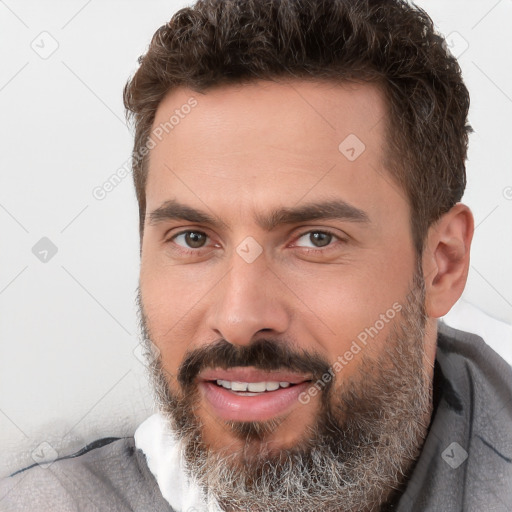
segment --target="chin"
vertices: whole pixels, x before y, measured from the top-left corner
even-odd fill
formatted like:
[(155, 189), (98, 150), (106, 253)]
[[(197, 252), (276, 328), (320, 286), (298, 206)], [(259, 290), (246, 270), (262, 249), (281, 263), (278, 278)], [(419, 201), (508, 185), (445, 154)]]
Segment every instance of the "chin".
[[(223, 455), (230, 455), (241, 454), (244, 459), (256, 457), (260, 459), (264, 457), (273, 458), (277, 457), (283, 452), (305, 447), (312, 436), (312, 420), (308, 421), (302, 414), (300, 419), (292, 413), (284, 417), (278, 417), (264, 421), (217, 421), (210, 419), (209, 424), (203, 423), (203, 438), (209, 449)], [(300, 431), (296, 428), (300, 424)]]

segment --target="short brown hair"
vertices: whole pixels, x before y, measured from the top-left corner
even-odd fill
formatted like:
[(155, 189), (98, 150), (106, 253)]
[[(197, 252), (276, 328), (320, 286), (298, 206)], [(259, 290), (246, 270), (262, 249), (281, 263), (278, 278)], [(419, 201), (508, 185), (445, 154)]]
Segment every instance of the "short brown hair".
[(386, 168), (406, 193), (410, 203), (412, 234), (417, 251), (421, 254), (424, 240), (429, 226), (461, 199), (466, 185), (465, 164), (470, 127), (467, 123), (469, 95), (461, 77), (461, 70), (456, 60), (447, 50), (444, 40), (435, 30), (432, 21), (424, 11), (399, 0), (199, 0), (194, 6), (180, 10), (154, 34), (147, 53), (139, 58), (140, 67), (124, 88), (124, 103), (128, 117), (135, 121), (135, 136), (132, 165), (140, 217), (140, 232), (142, 237), (146, 205), (145, 198), (149, 154), (140, 151), (147, 143), (158, 106), (168, 92), (182, 85), (202, 93), (212, 87), (264, 79), (295, 78), (319, 80), (351, 80), (375, 82), (380, 84), (387, 98), (389, 109)]

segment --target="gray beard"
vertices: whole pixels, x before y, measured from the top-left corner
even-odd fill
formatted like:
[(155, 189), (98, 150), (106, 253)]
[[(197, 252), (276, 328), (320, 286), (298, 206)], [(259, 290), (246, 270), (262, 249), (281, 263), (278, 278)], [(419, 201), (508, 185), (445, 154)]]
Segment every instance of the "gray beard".
[(310, 512), (318, 509), (323, 512), (382, 511), (394, 492), (403, 487), (421, 451), (428, 428), (425, 418), (430, 418), (432, 407), (432, 382), (425, 366), (424, 344), (426, 317), (424, 309), (424, 282), (420, 273), (416, 271), (411, 289), (399, 315), (392, 321), (389, 336), (377, 343), (385, 343), (386, 349), (380, 359), (373, 359), (362, 350), (356, 357), (361, 357), (360, 369), (354, 378), (344, 380), (342, 369), (336, 377), (336, 384), (321, 393), (321, 408), (314, 426), (307, 429), (296, 446), (274, 454), (265, 450), (265, 437), (279, 426), (279, 421), (257, 422), (227, 422), (226, 426), (240, 439), (245, 439), (244, 447), (235, 453), (223, 453), (211, 450), (204, 441), (200, 419), (193, 412), (198, 393), (179, 395), (171, 392), (161, 360), (152, 350), (147, 323), (139, 294), (141, 328), (157, 407), (168, 420), (169, 426), (183, 444), (187, 471), (197, 482), (205, 494), (215, 499), (224, 511), (271, 512)]

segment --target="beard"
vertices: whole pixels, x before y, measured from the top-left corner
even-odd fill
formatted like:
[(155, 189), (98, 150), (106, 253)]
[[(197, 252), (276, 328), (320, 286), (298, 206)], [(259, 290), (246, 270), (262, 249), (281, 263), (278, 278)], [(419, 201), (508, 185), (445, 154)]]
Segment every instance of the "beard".
[(360, 358), (359, 367), (354, 376), (345, 379), (342, 370), (320, 393), (319, 410), (312, 425), (305, 428), (300, 440), (293, 446), (274, 452), (267, 449), (265, 441), (278, 429), (282, 420), (278, 418), (259, 422), (223, 421), (223, 427), (240, 441), (241, 448), (235, 451), (213, 450), (204, 440), (204, 424), (195, 411), (199, 408), (200, 395), (195, 378), (202, 369), (209, 367), (253, 366), (262, 370), (284, 369), (312, 374), (314, 382), (333, 366), (317, 353), (308, 353), (280, 340), (261, 339), (248, 346), (238, 347), (222, 340), (188, 353), (180, 367), (174, 385), (178, 390), (171, 390), (160, 356), (154, 352), (140, 294), (139, 305), (141, 329), (156, 403), (176, 437), (182, 444), (187, 473), (198, 483), (205, 495), (216, 500), (221, 509), (227, 511), (278, 512), (291, 511), (296, 512), (383, 511), (402, 489), (421, 451), (428, 429), (428, 423), (432, 410), (432, 381), (425, 364), (425, 294), (422, 274), (417, 270), (399, 315), (390, 322), (390, 329), (385, 339), (374, 341), (384, 347), (378, 358), (362, 351), (353, 358)]

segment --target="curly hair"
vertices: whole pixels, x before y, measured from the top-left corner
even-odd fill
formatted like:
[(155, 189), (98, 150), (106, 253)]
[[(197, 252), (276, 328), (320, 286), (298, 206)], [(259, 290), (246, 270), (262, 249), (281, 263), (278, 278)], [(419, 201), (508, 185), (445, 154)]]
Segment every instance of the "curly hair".
[(245, 83), (249, 81), (294, 78), (309, 80), (376, 82), (385, 94), (389, 113), (386, 141), (385, 167), (405, 192), (411, 207), (411, 230), (416, 249), (420, 255), (429, 226), (461, 199), (466, 185), (465, 165), (470, 127), (467, 123), (469, 93), (462, 80), (460, 66), (448, 50), (443, 37), (436, 32), (432, 21), (424, 11), (401, 0), (198, 0), (193, 6), (181, 9), (172, 16), (171, 20), (156, 31), (145, 55), (139, 57), (139, 68), (125, 86), (123, 97), (128, 120), (134, 122), (135, 132), (132, 167), (140, 218), (140, 233), (142, 238), (146, 206), (145, 197), (149, 154), (143, 150), (148, 140), (159, 104), (169, 91), (182, 86), (202, 93), (215, 86)]

